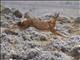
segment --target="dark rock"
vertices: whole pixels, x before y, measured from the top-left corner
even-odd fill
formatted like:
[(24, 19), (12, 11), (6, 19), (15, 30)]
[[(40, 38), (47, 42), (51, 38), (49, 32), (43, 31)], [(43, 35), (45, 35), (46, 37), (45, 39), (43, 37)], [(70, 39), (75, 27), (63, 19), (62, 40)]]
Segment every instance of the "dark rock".
[(80, 58), (80, 46), (79, 45), (74, 47), (73, 47), (70, 52), (70, 54), (73, 58), (74, 57), (75, 60), (79, 60)]
[(42, 41), (47, 41), (47, 38), (45, 36), (41, 36), (40, 39)]
[(8, 30), (4, 32), (7, 34), (12, 35), (18, 35), (18, 33)]
[(45, 18), (49, 19), (54, 16), (50, 15), (46, 15)]
[(10, 57), (4, 53), (3, 53), (1, 54), (0, 55), (0, 59), (2, 60), (6, 60), (4, 59), (9, 60)]
[(80, 23), (80, 17), (77, 17), (74, 22), (75, 23)]
[(61, 55), (57, 53), (53, 54), (58, 57), (61, 57)]
[(22, 59), (22, 57), (21, 56), (12, 54), (10, 57), (10, 58), (15, 59)]
[(24, 41), (28, 39), (26, 37), (23, 33), (22, 35), (22, 39), (23, 37)]
[(22, 13), (18, 10), (17, 10), (13, 12), (13, 16), (14, 15), (19, 18), (22, 18)]
[(32, 34), (30, 38), (33, 40), (38, 40), (43, 41), (47, 41), (47, 37), (43, 35), (36, 34), (36, 32)]
[(31, 47), (29, 48), (35, 48), (37, 45), (30, 43), (27, 44)]
[(37, 51), (30, 51), (27, 56), (27, 59), (32, 59), (36, 57), (37, 56), (39, 56), (39, 52)]
[(0, 28), (2, 24), (2, 23), (0, 20)]
[(2, 16), (3, 14), (7, 14), (7, 15), (12, 12), (11, 11), (9, 8), (6, 8), (1, 11)]
[(66, 48), (62, 46), (61, 49), (61, 51), (65, 53), (68, 52), (69, 52)]
[(8, 28), (8, 22), (2, 22), (1, 20), (0, 25), (1, 27)]
[(24, 18), (29, 18), (27, 19), (31, 18), (28, 12), (27, 11), (24, 15)]

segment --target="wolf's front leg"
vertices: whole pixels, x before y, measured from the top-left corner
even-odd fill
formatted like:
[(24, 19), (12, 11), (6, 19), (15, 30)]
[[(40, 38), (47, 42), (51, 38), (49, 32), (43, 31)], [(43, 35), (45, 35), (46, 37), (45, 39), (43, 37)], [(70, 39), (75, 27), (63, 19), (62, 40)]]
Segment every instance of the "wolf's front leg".
[(67, 37), (61, 34), (61, 33), (56, 31), (56, 29), (52, 29), (51, 31), (57, 38), (57, 35), (61, 37), (60, 41), (61, 39), (62, 43), (64, 39), (65, 38)]

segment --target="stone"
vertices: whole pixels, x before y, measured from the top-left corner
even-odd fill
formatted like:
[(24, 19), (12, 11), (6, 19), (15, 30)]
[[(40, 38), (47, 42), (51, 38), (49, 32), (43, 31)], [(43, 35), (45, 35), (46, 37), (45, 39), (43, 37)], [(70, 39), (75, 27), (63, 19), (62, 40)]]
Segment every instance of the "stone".
[(19, 18), (22, 18), (22, 14), (19, 10), (15, 10), (13, 13), (13, 15), (14, 15)]
[(80, 23), (80, 17), (77, 17), (74, 22), (75, 23)]
[(1, 11), (1, 15), (5, 14), (9, 15), (7, 14), (11, 13), (11, 10), (9, 8), (5, 8)]
[(75, 60), (79, 60), (80, 58), (80, 45), (76, 45), (78, 46), (74, 46), (71, 50), (70, 52), (71, 54), (70, 55), (75, 58), (73, 59)]

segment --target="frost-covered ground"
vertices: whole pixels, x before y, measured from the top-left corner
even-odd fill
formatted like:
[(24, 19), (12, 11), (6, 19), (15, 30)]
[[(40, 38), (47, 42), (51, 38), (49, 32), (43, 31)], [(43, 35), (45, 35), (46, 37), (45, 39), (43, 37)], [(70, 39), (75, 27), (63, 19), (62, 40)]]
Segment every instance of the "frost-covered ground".
[[(2, 4), (1, 8), (2, 8), (0, 12), (1, 16), (0, 17), (1, 18), (0, 25), (1, 23), (0, 28), (1, 32), (0, 36), (1, 48), (1, 60), (11, 60), (9, 59), (16, 60), (80, 60), (80, 27), (79, 29), (80, 25), (80, 14), (79, 10), (80, 8), (79, 4), (80, 2), (68, 2), (64, 1), (62, 2), (56, 1), (50, 2), (52, 1), (46, 2), (14, 2), (4, 1), (6, 2), (2, 2)], [(17, 16), (13, 14), (16, 10), (20, 11), (22, 13), (23, 17), (25, 13), (30, 11), (33, 17), (38, 17), (42, 19), (49, 19), (50, 17), (50, 16), (54, 15), (55, 12), (59, 12), (60, 14), (59, 20), (62, 16), (63, 18), (63, 22), (58, 22), (56, 28), (57, 26), (57, 30), (68, 36), (68, 38), (65, 38), (64, 42), (61, 42), (60, 39), (56, 38), (51, 32), (46, 32), (38, 30), (33, 27), (30, 27), (22, 31), (18, 30), (10, 31), (12, 30), (4, 31), (4, 29), (9, 28), (9, 27), (13, 21), (14, 22), (20, 21), (20, 18), (16, 17)], [(20, 12), (16, 12), (17, 14)]]

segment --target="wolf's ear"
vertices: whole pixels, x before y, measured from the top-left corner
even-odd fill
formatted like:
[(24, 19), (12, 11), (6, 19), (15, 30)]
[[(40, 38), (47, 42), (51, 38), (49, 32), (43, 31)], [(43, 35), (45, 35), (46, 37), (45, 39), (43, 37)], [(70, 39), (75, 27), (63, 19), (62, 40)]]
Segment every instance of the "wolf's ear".
[(54, 16), (56, 18), (58, 18), (60, 13), (55, 13)]

